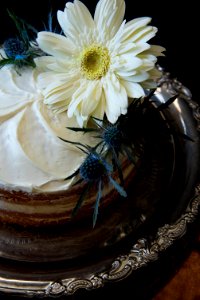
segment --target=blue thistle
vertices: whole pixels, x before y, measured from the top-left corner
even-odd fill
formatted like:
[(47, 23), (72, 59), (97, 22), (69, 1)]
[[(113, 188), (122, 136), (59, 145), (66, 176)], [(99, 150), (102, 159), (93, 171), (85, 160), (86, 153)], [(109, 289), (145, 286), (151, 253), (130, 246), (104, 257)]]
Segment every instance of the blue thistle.
[(3, 47), (6, 54), (8, 58), (18, 60), (22, 59), (22, 60), (27, 58), (27, 50), (28, 52), (27, 46), (24, 44), (25, 43), (17, 38), (11, 38), (7, 40), (4, 43)]
[(6, 65), (13, 64), (16, 68), (17, 70), (22, 67), (25, 66), (35, 67), (34, 58), (41, 55), (43, 53), (42, 52), (34, 42), (30, 43), (29, 33), (34, 34), (34, 36), (37, 32), (32, 26), (26, 23), (22, 20), (10, 12), (8, 12), (10, 17), (11, 17), (15, 24), (19, 34), (19, 36), (14, 38), (10, 38), (5, 41), (3, 45), (3, 48), (7, 57), (3, 57), (3, 55), (0, 61), (0, 68), (4, 67)]
[(117, 151), (119, 151), (121, 146), (121, 144), (123, 140), (123, 135), (120, 129), (116, 126), (108, 125), (105, 129), (102, 134), (102, 138), (107, 146), (116, 150)]
[(65, 142), (76, 145), (82, 151), (87, 154), (86, 158), (79, 168), (79, 169), (75, 171), (72, 175), (68, 176), (65, 180), (68, 180), (78, 175), (79, 175), (80, 179), (75, 184), (80, 183), (84, 181), (86, 184), (84, 189), (72, 213), (73, 217), (77, 213), (81, 206), (84, 201), (86, 195), (92, 186), (96, 185), (98, 188), (97, 195), (94, 207), (93, 220), (93, 228), (95, 225), (97, 220), (99, 205), (100, 201), (102, 197), (103, 179), (107, 177), (109, 181), (114, 187), (122, 197), (127, 197), (127, 193), (111, 176), (113, 169), (112, 167), (101, 154), (96, 151), (98, 145), (92, 149), (90, 146), (84, 145), (80, 143), (72, 142), (65, 140), (61, 138)]
[(94, 132), (96, 133), (95, 137), (100, 139), (98, 146), (102, 147), (100, 152), (102, 153), (106, 151), (106, 155), (111, 155), (112, 159), (113, 167), (118, 170), (118, 173), (121, 184), (124, 185), (124, 182), (122, 170), (121, 163), (119, 159), (119, 154), (121, 154), (127, 156), (130, 161), (135, 165), (134, 153), (133, 152), (134, 148), (131, 144), (126, 137), (126, 132), (121, 127), (119, 122), (115, 123), (114, 125), (105, 120), (100, 120), (96, 118), (92, 118), (93, 121), (95, 125), (95, 128), (80, 128), (68, 127), (68, 129), (79, 132), (80, 131), (87, 133), (88, 132)]
[(94, 181), (98, 180), (108, 172), (110, 171), (110, 169), (109, 167), (102, 158), (99, 154), (91, 152), (87, 157), (80, 167), (80, 176), (86, 181)]

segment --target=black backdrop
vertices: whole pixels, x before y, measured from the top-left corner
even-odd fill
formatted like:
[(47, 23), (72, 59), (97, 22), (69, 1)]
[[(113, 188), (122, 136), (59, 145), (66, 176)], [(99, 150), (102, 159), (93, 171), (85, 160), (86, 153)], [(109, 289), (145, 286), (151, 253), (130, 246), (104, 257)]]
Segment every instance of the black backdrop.
[[(199, 25), (197, 4), (195, 0), (189, 1), (182, 1), (173, 0), (157, 1), (153, 0), (149, 1), (133, 0), (126, 0), (126, 6), (127, 6), (125, 19), (129, 20), (135, 17), (146, 16), (152, 16), (152, 24), (159, 28), (158, 34), (157, 35), (152, 42), (162, 45), (167, 49), (166, 53), (166, 57), (159, 60), (160, 64), (165, 67), (166, 70), (171, 72), (173, 76), (178, 78), (184, 84), (192, 90), (195, 100), (198, 100), (198, 71), (200, 66), (199, 61), (199, 48), (198, 44), (199, 40)], [(6, 10), (7, 8), (15, 12), (19, 16), (25, 19), (39, 29), (43, 29), (43, 22), (46, 22), (48, 13), (52, 7), (55, 12), (55, 17), (58, 9), (64, 10), (65, 0), (53, 0), (27, 1), (5, 0), (3, 3), (1, 0), (0, 11), (0, 43), (2, 43), (5, 38), (13, 35), (14, 29), (13, 25), (8, 16)], [(96, 0), (82, 0), (90, 9), (93, 13), (97, 2)]]

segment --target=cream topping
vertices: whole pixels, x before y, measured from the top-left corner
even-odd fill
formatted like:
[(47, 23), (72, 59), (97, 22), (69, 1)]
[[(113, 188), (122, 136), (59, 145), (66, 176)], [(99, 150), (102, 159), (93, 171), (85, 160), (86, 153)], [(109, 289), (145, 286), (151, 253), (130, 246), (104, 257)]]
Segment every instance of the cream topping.
[(61, 137), (68, 140), (91, 144), (92, 138), (81, 133), (75, 133), (67, 129), (68, 126), (77, 126), (76, 120), (72, 118), (68, 118), (66, 112), (57, 115), (51, 111), (49, 107), (43, 103), (43, 97), (37, 85), (37, 71), (31, 68), (23, 69), (20, 76), (12, 66), (6, 66), (0, 70), (0, 184), (10, 189), (20, 189), (28, 191), (56, 191), (68, 189), (72, 185), (72, 181), (63, 180), (68, 176), (72, 174), (80, 165), (84, 159), (84, 154), (75, 147), (58, 139)]

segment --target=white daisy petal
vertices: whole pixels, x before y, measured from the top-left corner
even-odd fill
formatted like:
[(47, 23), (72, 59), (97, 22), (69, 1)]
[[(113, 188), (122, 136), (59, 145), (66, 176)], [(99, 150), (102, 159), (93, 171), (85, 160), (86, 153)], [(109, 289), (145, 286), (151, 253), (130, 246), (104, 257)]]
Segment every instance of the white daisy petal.
[(90, 28), (94, 28), (94, 21), (88, 9), (87, 8), (81, 1), (75, 0), (74, 3), (68, 2), (66, 3), (66, 7), (64, 11), (65, 12), (58, 11), (57, 17), (60, 25), (64, 32), (66, 36), (73, 37), (74, 35), (79, 36), (79, 34), (82, 34), (85, 27)]
[(57, 92), (47, 96), (46, 97), (44, 101), (45, 104), (50, 104), (50, 105), (70, 99), (73, 94), (75, 90), (75, 88), (73, 84), (65, 88), (58, 91)]
[(81, 113), (83, 116), (92, 115), (92, 112), (95, 111), (96, 108), (100, 99), (102, 92), (102, 87), (99, 81), (95, 81), (97, 82), (91, 82), (89, 86), (88, 84), (88, 88), (89, 88), (85, 96), (85, 100), (84, 98), (81, 105)]
[(165, 52), (163, 51), (167, 50), (163, 47), (156, 45), (151, 45), (150, 48), (145, 51), (144, 54), (150, 54), (156, 56), (156, 57), (161, 56), (166, 56), (161, 52)]
[(113, 124), (117, 121), (118, 117), (122, 114), (125, 114), (127, 111), (128, 103), (128, 99), (127, 94), (125, 89), (120, 83), (117, 78), (114, 74), (107, 76), (106, 82), (105, 82), (103, 86), (105, 94), (106, 104), (105, 110), (107, 118), (108, 118), (109, 122)]
[(48, 68), (50, 71), (66, 73), (66, 68), (73, 68), (72, 62), (71, 61), (66, 59), (66, 61), (61, 60), (61, 61), (52, 56), (42, 56), (44, 57), (39, 57), (34, 60), (36, 64), (36, 65), (40, 70), (40, 72), (44, 71)]
[(41, 49), (45, 52), (56, 57), (57, 58), (66, 59), (67, 56), (71, 56), (76, 50), (76, 49), (71, 41), (65, 37), (61, 35), (55, 33), (49, 32), (39, 32), (38, 35), (37, 41)]
[(130, 32), (122, 38), (122, 42), (132, 42), (136, 43), (137, 42), (144, 43), (148, 41), (149, 40), (154, 37), (157, 31), (157, 28), (152, 26), (144, 26), (146, 27), (141, 27), (134, 31)]
[(104, 0), (100, 0), (98, 3), (95, 11), (94, 20), (97, 26), (97, 27), (104, 38), (111, 38), (116, 34), (119, 29), (124, 18), (125, 10), (125, 4), (124, 0), (108, 0), (110, 1)]
[(157, 32), (157, 28), (152, 26), (147, 26), (147, 27), (139, 31), (132, 40), (134, 42), (146, 42), (155, 36)]
[(97, 118), (101, 120), (103, 120), (105, 111), (105, 103), (106, 103), (104, 91), (102, 90), (101, 96), (99, 102), (97, 106), (92, 114), (92, 116)]
[(38, 75), (37, 82), (40, 89), (44, 89), (48, 91), (49, 93), (51, 90), (53, 91), (60, 88), (60, 85), (61, 87), (63, 83), (67, 84), (66, 83), (72, 79), (68, 77), (67, 78), (66, 74), (53, 72), (54, 71), (47, 71), (49, 72), (44, 72)]
[(124, 76), (123, 79), (127, 81), (138, 83), (142, 82), (146, 80), (150, 77), (148, 72), (144, 71), (140, 71), (142, 70), (138, 71), (137, 71), (135, 75), (128, 76)]
[(140, 84), (128, 81), (122, 80), (120, 80), (120, 81), (126, 90), (128, 97), (133, 98), (139, 98), (145, 95), (144, 91)]
[(123, 54), (125, 55), (121, 55), (118, 61), (115, 62), (115, 69), (121, 71), (129, 71), (134, 70), (141, 66), (142, 65), (142, 61), (141, 59), (130, 54)]
[(151, 46), (147, 43), (122, 43), (121, 45), (120, 43), (120, 47), (118, 51), (118, 52), (120, 55), (125, 54), (130, 54), (134, 56), (138, 55), (140, 53), (149, 49), (150, 47)]
[(162, 75), (162, 73), (158, 70), (155, 68), (153, 69), (152, 69), (148, 72), (149, 74), (149, 79), (141, 83), (142, 87), (146, 89), (153, 89), (157, 87), (157, 83), (156, 82)]
[(123, 36), (122, 38), (122, 42), (130, 42), (132, 38), (139, 29), (144, 28), (145, 28), (148, 23), (150, 23), (151, 19), (152, 18), (146, 17), (140, 17), (142, 18), (137, 18), (130, 21), (126, 23), (124, 30)]
[(101, 97), (102, 89), (100, 82), (96, 81), (97, 82), (91, 82), (87, 81), (89, 82), (82, 82), (82, 83), (79, 88), (74, 94), (74, 98), (70, 104), (69, 107), (68, 111), (68, 115), (70, 118), (74, 114), (77, 109), (78, 105), (80, 113), (79, 117), (80, 119), (80, 115), (85, 116), (91, 115), (92, 113), (96, 108), (98, 104), (100, 97)]
[(90, 82), (89, 82), (86, 80), (82, 80), (79, 87), (75, 92), (72, 97), (72, 98), (71, 102), (68, 108), (68, 117), (72, 117), (73, 116), (75, 111), (76, 111), (78, 105), (89, 95), (90, 95), (91, 85), (90, 87)]

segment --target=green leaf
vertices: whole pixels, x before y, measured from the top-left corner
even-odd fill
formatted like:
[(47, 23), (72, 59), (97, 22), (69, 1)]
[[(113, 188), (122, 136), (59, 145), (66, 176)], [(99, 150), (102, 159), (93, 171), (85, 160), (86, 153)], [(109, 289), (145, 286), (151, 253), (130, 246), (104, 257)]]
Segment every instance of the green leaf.
[(11, 58), (4, 58), (0, 60), (0, 68), (4, 67), (6, 65), (11, 64), (15, 64), (15, 60)]

